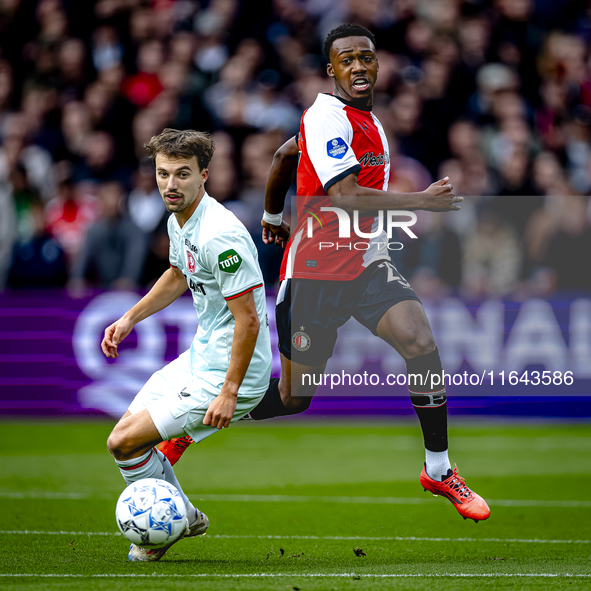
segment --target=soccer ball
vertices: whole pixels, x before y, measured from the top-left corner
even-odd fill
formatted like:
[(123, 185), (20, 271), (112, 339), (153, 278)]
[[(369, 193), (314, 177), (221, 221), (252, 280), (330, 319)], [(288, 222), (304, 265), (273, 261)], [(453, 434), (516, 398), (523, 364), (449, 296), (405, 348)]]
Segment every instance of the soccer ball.
[(146, 478), (133, 483), (127, 487), (119, 497), (116, 508), (116, 521), (121, 532), (130, 542), (145, 548), (160, 548), (168, 545), (176, 541), (185, 533), (187, 526), (187, 520), (185, 504), (178, 489), (166, 481), (152, 478)]

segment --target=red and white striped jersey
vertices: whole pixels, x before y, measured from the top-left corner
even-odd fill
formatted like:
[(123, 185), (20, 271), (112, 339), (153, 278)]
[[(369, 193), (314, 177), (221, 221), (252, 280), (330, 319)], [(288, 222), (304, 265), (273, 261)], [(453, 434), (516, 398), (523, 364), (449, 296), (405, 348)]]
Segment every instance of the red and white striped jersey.
[[(298, 141), (300, 153), (297, 175), (297, 224), (283, 258), (280, 279), (293, 278), (336, 280), (351, 280), (358, 276), (368, 265), (377, 260), (389, 260), (385, 231), (373, 238), (362, 238), (354, 232), (352, 214), (350, 228), (350, 237), (339, 237), (339, 220), (335, 212), (321, 212), (322, 207), (334, 207), (327, 193), (330, 187), (350, 174), (356, 173), (358, 185), (387, 191), (390, 168), (388, 144), (382, 125), (371, 111), (352, 107), (333, 95), (319, 94), (315, 102), (302, 116)], [(363, 233), (375, 233), (378, 227), (377, 218), (363, 217), (359, 219), (359, 230)]]

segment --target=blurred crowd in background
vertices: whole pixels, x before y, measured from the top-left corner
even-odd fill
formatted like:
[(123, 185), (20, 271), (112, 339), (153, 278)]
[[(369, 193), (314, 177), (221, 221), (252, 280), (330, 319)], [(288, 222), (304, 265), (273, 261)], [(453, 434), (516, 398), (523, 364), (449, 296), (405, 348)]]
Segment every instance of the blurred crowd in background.
[(420, 213), (416, 233), (421, 237), (393, 255), (394, 261), (420, 294), (427, 297), (456, 292), (469, 297), (542, 295), (591, 289), (591, 277), (585, 261), (591, 250), (591, 1), (579, 0), (0, 0), (0, 288), (66, 287), (75, 295), (89, 288), (146, 289), (168, 268), (167, 214), (156, 187), (154, 169), (142, 145), (165, 127), (211, 131), (217, 145), (206, 190), (236, 213), (255, 237), (267, 283), (273, 285), (277, 280), (282, 250), (261, 244), (260, 227), (265, 183), (275, 149), (298, 131), (301, 114), (321, 92), (332, 92), (321, 45), (328, 31), (346, 21), (364, 25), (375, 33), (380, 67), (373, 107), (390, 141), (391, 163), (390, 191), (419, 192), (436, 179), (449, 175), (457, 193), (466, 196), (461, 213)]

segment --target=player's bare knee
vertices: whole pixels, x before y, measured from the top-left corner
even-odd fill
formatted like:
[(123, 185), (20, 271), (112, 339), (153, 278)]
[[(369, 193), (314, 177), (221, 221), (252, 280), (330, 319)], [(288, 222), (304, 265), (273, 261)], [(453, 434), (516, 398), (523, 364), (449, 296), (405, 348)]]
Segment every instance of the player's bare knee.
[(404, 349), (404, 358), (409, 359), (425, 355), (434, 351), (436, 347), (434, 339), (430, 331), (420, 333), (411, 341), (405, 344)]
[(107, 443), (108, 450), (115, 459), (122, 461), (132, 457), (133, 450), (127, 439), (121, 431), (117, 430), (117, 426), (108, 438)]
[(118, 437), (111, 433), (107, 440), (107, 447), (111, 455), (117, 459), (119, 455), (119, 441)]

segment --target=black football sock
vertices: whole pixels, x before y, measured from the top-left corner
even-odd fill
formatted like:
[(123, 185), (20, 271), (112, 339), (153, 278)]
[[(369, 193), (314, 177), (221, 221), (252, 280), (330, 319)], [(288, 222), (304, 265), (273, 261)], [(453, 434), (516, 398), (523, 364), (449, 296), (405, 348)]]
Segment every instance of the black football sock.
[(262, 420), (289, 414), (282, 401), (279, 390), (279, 378), (271, 378), (268, 389), (259, 403), (249, 414), (255, 420)]
[(434, 480), (443, 480), (447, 475), (447, 471), (450, 467), (449, 460), (447, 456), (448, 443), (447, 430), (447, 401), (445, 385), (440, 383), (433, 387), (431, 377), (435, 374), (442, 376), (442, 368), (439, 354), (437, 349), (425, 355), (406, 360), (410, 399), (421, 425), (426, 453), (426, 471)]

